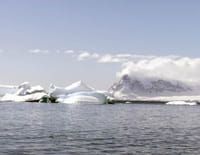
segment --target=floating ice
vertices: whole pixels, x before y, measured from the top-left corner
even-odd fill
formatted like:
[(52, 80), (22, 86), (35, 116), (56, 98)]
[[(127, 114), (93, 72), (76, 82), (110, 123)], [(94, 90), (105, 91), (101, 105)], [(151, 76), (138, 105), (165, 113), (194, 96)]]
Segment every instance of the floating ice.
[(109, 96), (105, 94), (109, 92), (101, 91), (97, 91), (93, 88), (89, 86), (83, 82), (82, 81), (78, 81), (65, 88), (62, 88), (51, 85), (49, 91), (49, 96), (55, 98), (57, 102), (71, 104), (82, 103), (99, 104), (107, 103), (109, 99), (106, 97)]
[(4, 85), (0, 85), (0, 97), (4, 96), (6, 93), (14, 94), (15, 93), (19, 90), (18, 87), (19, 86), (14, 86)]
[(168, 105), (197, 105), (197, 103), (196, 102), (192, 102), (180, 101), (172, 101), (165, 103)]
[(35, 101), (36, 102), (43, 98), (44, 97), (48, 96), (47, 95), (46, 93), (42, 92), (38, 92), (36, 93), (24, 95), (10, 94), (5, 94), (1, 99), (1, 101), (6, 102), (31, 102)]
[(73, 93), (66, 96), (60, 96), (56, 101), (61, 103), (74, 104), (84, 103), (91, 104), (102, 104), (107, 103), (107, 99), (105, 95), (101, 93), (95, 92), (75, 92), (77, 93)]
[(38, 101), (42, 98), (47, 96), (47, 95), (45, 91), (42, 87), (38, 85), (39, 86), (33, 86), (32, 88), (28, 82), (24, 82), (18, 86), (1, 86), (0, 88), (1, 94), (2, 96), (1, 101), (7, 102), (10, 101), (19, 102), (34, 101)]
[(52, 97), (57, 98), (61, 96), (66, 95), (77, 92), (86, 91), (84, 92), (94, 91), (94, 88), (91, 87), (87, 85), (81, 81), (77, 81), (79, 82), (76, 82), (72, 84), (67, 87), (63, 88), (59, 87), (55, 87), (57, 86), (51, 84), (49, 90), (49, 95)]

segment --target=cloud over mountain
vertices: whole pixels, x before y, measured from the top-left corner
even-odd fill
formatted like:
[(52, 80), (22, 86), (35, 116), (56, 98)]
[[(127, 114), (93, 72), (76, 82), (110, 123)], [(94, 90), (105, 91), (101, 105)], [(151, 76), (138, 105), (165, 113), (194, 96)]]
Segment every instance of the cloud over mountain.
[(200, 70), (199, 72), (200, 64), (200, 58), (195, 58), (181, 57), (177, 58), (165, 57), (156, 57), (152, 59), (143, 59), (136, 62), (134, 61), (129, 61), (125, 63), (122, 64), (122, 70), (116, 74), (118, 77), (122, 77), (124, 75), (129, 75), (130, 77), (147, 78), (145, 77), (152, 78), (156, 78), (167, 79), (178, 80), (188, 82), (200, 82)]
[[(88, 61), (93, 60), (93, 62), (100, 63), (117, 63), (121, 65), (121, 71), (117, 72), (116, 74), (119, 79), (125, 75), (129, 75), (130, 77), (145, 78), (155, 78), (171, 80), (177, 80), (187, 82), (200, 82), (200, 70), (199, 72), (200, 64), (200, 58), (196, 58), (182, 57), (173, 55), (165, 56), (143, 55), (134, 54), (130, 53), (106, 54), (97, 53), (95, 52), (91, 52), (83, 50), (83, 51), (66, 50), (62, 52), (62, 53), (72, 57), (78, 61)], [(49, 50), (34, 49), (33, 50), (29, 50), (29, 53), (35, 53), (33, 54), (42, 53), (49, 53)]]

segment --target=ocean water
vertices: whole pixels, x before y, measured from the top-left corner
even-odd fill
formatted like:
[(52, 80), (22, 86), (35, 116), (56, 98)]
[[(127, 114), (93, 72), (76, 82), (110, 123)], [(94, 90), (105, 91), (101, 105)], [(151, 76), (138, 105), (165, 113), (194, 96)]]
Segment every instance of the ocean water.
[(200, 154), (200, 106), (180, 106), (172, 105), (140, 104), (125, 104), (103, 105), (93, 105), (89, 104), (81, 105), (54, 104), (28, 103), (0, 103), (0, 154), (19, 155), (32, 154), (36, 155), (47, 154), (55, 154), (59, 155), (66, 154), (79, 154), (83, 155), (106, 154), (188, 154)]

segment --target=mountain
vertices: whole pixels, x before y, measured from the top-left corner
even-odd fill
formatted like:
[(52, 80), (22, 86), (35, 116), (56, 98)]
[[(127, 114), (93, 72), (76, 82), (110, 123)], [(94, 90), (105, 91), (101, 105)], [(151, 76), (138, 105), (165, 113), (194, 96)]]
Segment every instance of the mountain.
[(164, 96), (183, 95), (188, 94), (193, 92), (193, 87), (186, 84), (182, 82), (173, 80), (167, 80), (155, 78), (141, 78), (131, 77), (127, 75), (124, 75), (121, 79), (110, 88), (109, 91), (112, 95), (114, 97), (118, 99), (135, 99), (138, 97), (151, 97)]

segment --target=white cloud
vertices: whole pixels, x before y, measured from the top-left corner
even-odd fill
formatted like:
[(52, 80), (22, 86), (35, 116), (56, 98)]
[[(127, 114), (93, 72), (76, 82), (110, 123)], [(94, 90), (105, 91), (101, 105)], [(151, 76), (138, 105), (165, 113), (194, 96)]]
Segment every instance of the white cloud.
[(50, 52), (47, 50), (36, 49), (32, 49), (28, 51), (29, 53), (38, 54), (40, 53), (43, 54)]
[(67, 50), (63, 52), (66, 54), (74, 54), (76, 52), (73, 50)]
[(93, 58), (98, 58), (99, 56), (99, 54), (95, 53), (94, 53), (90, 56)]
[(134, 61), (138, 61), (138, 60), (146, 58), (147, 59), (151, 59), (155, 57), (156, 56), (146, 56), (142, 55), (128, 54), (100, 54), (92, 52), (84, 51), (80, 51), (76, 52), (72, 50), (67, 50), (63, 52), (66, 54), (70, 54), (74, 57), (79, 61), (82, 61), (90, 59), (90, 60), (92, 59), (99, 63), (121, 63), (119, 64), (126, 62), (134, 60)]
[(112, 54), (105, 54), (107, 55), (103, 55), (99, 58), (98, 62), (101, 63), (123, 63), (131, 61), (138, 61), (142, 59), (152, 59), (156, 57), (157, 56), (150, 56), (131, 54), (116, 54), (110, 55)]
[(123, 63), (121, 72), (117, 73), (117, 76), (120, 77), (124, 75), (128, 75), (132, 77), (137, 77), (141, 78), (145, 77), (152, 78), (162, 78), (166, 79), (179, 80), (189, 82), (200, 82), (200, 74), (199, 70), (200, 66), (200, 58), (176, 57), (169, 57), (165, 56), (167, 57), (156, 57), (152, 59), (142, 59), (136, 62), (132, 61), (127, 62)]
[(95, 53), (91, 53), (84, 51), (86, 52), (81, 52), (77, 57), (78, 62), (79, 61), (82, 61), (88, 59), (97, 59), (99, 56), (99, 54)]
[[(128, 75), (133, 77), (144, 78), (161, 78), (168, 79), (185, 81), (190, 82), (200, 82), (200, 70), (199, 72), (200, 64), (200, 58), (193, 58), (183, 57), (172, 55), (167, 56), (139, 55), (127, 53), (109, 54), (100, 54), (92, 52), (84, 51), (80, 51), (76, 52), (73, 50), (67, 50), (62, 53), (69, 54), (74, 58), (79, 61), (89, 60), (93, 60), (97, 63), (118, 63), (122, 65), (122, 67), (121, 71), (117, 73), (117, 77), (120, 77), (127, 74)], [(29, 50), (30, 53), (48, 53), (48, 50), (32, 49), (34, 50)], [(0, 54), (1, 52), (3, 50), (0, 50)]]
[(112, 55), (106, 54), (108, 55), (104, 55), (99, 58), (98, 62), (101, 63), (121, 63), (127, 61), (127, 59), (125, 59), (125, 58)]
[(111, 54), (103, 54), (91, 53), (87, 51), (82, 51), (84, 52), (78, 52), (74, 54), (76, 59), (80, 61), (91, 59), (98, 63), (118, 63), (122, 65), (122, 69), (121, 71), (117, 73), (117, 77), (120, 77), (127, 74), (128, 75), (133, 77), (144, 78), (159, 78), (166, 79), (179, 80), (189, 82), (200, 82), (200, 70), (199, 72), (200, 64), (200, 58), (194, 58), (182, 57), (174, 55), (164, 56), (142, 55), (131, 54), (127, 53)]
[(73, 56), (75, 56), (78, 61), (82, 61), (90, 59), (94, 59), (96, 62), (101, 63), (121, 63), (119, 64), (124, 63), (130, 61), (138, 61), (142, 59), (152, 59), (156, 57), (157, 56), (147, 56), (143, 55), (127, 54), (103, 54), (93, 53), (86, 51), (74, 52), (73, 50), (69, 50), (69, 51), (64, 52), (68, 54), (73, 54)]
[(81, 61), (89, 57), (90, 55), (90, 53), (86, 52), (82, 52), (84, 53), (79, 54), (77, 58), (80, 62)]

